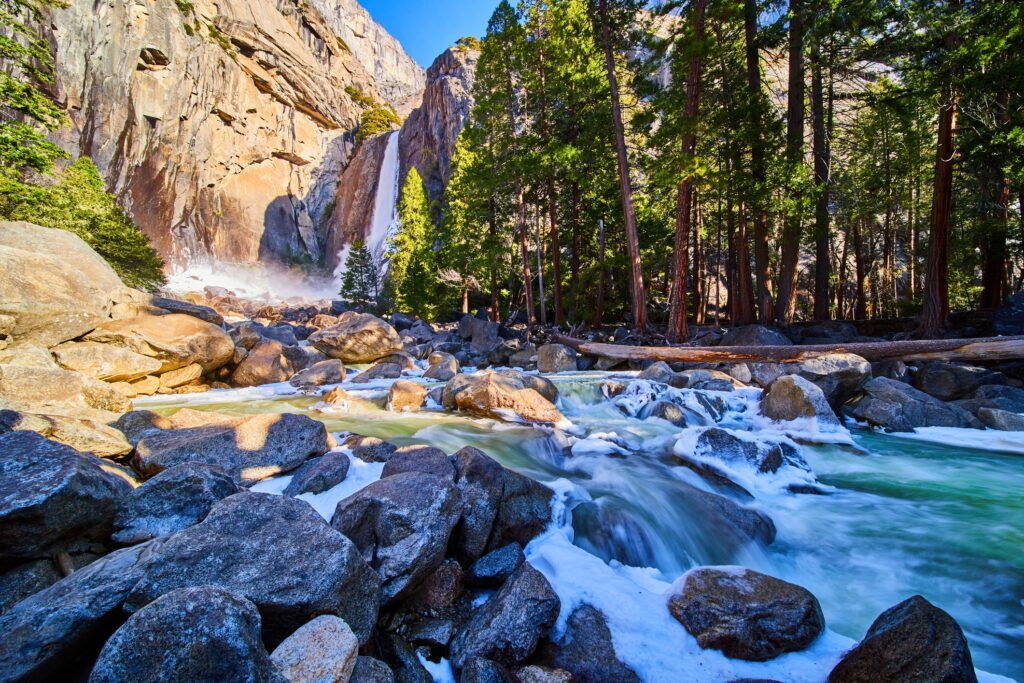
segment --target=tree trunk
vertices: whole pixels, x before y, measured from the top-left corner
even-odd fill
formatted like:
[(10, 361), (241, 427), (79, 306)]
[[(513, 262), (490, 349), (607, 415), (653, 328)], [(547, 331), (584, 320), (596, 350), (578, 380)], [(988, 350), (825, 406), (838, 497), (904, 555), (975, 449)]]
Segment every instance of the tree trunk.
[(516, 184), (516, 191), (518, 214), (518, 224), (524, 292), (527, 311), (528, 328), (532, 329), (535, 323), (535, 311), (532, 284), (532, 275), (529, 260), (529, 249), (526, 222), (526, 209), (523, 190), (517, 177)]
[(755, 305), (751, 283), (749, 240), (744, 206), (740, 205), (738, 215), (738, 225), (736, 253), (738, 286), (735, 291), (738, 298), (737, 317), (733, 324), (742, 325), (753, 323), (755, 318)]
[(625, 239), (629, 258), (631, 303), (634, 328), (639, 334), (645, 332), (647, 326), (646, 303), (635, 210), (633, 200), (628, 158), (616, 70), (615, 59), (608, 13), (608, 0), (599, 0), (599, 12), (602, 29), (602, 37), (610, 94), (621, 196), (623, 206)]
[(570, 191), (572, 226), (572, 253), (570, 261), (570, 291), (572, 295), (572, 303), (569, 318), (575, 321), (580, 297), (579, 284), (579, 277), (581, 262), (582, 238), (581, 231), (581, 202), (580, 189), (578, 183), (574, 182), (570, 186)]
[[(500, 322), (501, 317), (500, 310), (500, 286), (497, 267), (492, 266), (490, 288), (491, 312), (490, 317), (492, 322)], [(491, 195), (488, 202), (488, 229), (489, 235), (492, 241), (496, 241), (497, 230), (495, 212), (495, 201), (493, 195)]]
[(866, 293), (867, 282), (863, 238), (862, 233), (863, 219), (859, 218), (854, 222), (853, 229), (854, 255), (856, 283), (854, 320), (864, 320), (867, 316)]
[(682, 341), (689, 337), (687, 318), (687, 285), (689, 250), (689, 235), (691, 227), (691, 209), (694, 191), (694, 167), (700, 94), (706, 0), (695, 0), (691, 6), (694, 43), (688, 67), (684, 113), (686, 129), (682, 142), (682, 152), (683, 176), (678, 187), (675, 234), (674, 275), (671, 294), (667, 336), (671, 341)]
[(603, 322), (606, 271), (605, 264), (605, 237), (604, 222), (602, 218), (599, 222), (598, 244), (599, 248), (599, 273), (594, 316), (592, 322), (593, 327), (600, 326)]
[(769, 272), (768, 216), (764, 198), (766, 174), (765, 170), (760, 101), (762, 93), (758, 38), (758, 11), (757, 0), (744, 0), (745, 52), (748, 88), (754, 105), (751, 109), (752, 119), (750, 128), (753, 136), (751, 143), (751, 168), (755, 189), (749, 204), (754, 225), (754, 252), (758, 310), (758, 320), (764, 324), (768, 323), (772, 314), (772, 287)]
[[(1008, 182), (998, 164), (990, 171), (995, 180), (991, 185), (993, 191), (990, 203), (992, 210), (992, 218), (991, 227), (983, 238), (982, 292), (980, 305), (981, 309), (995, 309), (999, 307), (1008, 293), (1006, 260), (1007, 256), (1007, 235), (1008, 231), (1010, 190)], [(1001, 110), (999, 118), (1001, 126), (1009, 125), (1009, 92), (999, 93), (996, 101)]]
[[(811, 53), (812, 63), (812, 82), (811, 105), (813, 124), (814, 179), (817, 192), (815, 211), (815, 229), (816, 247), (814, 317), (817, 320), (828, 320), (830, 316), (830, 282), (831, 266), (829, 260), (831, 248), (830, 240), (829, 192), (831, 159), (829, 137), (831, 133), (831, 126), (826, 127), (826, 119), (820, 47), (815, 46)], [(832, 119), (830, 106), (828, 116), (829, 124)]]
[[(804, 136), (804, 68), (803, 64), (804, 16), (803, 0), (789, 0), (789, 60), (787, 106), (788, 111), (786, 157), (790, 173), (794, 174), (803, 162)], [(802, 227), (800, 209), (792, 208), (786, 212), (783, 226), (780, 265), (778, 299), (776, 303), (775, 318), (778, 323), (789, 325), (793, 320), (795, 309), (798, 265)], [(790, 187), (787, 192), (790, 199), (798, 199), (799, 188)]]
[(700, 234), (702, 222), (702, 213), (699, 195), (695, 187), (693, 192), (693, 230), (694, 234), (693, 243), (693, 262), (695, 309), (695, 322), (699, 325), (704, 324), (705, 318), (704, 311), (706, 307), (705, 264), (704, 250), (705, 246), (702, 242)]

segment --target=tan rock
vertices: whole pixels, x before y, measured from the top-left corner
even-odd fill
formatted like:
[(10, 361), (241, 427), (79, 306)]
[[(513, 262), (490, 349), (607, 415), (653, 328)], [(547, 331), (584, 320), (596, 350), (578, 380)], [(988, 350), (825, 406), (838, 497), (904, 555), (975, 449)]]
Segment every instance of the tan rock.
[(132, 383), (131, 384), (132, 388), (136, 395), (153, 395), (160, 387), (160, 377), (148, 376)]
[(291, 683), (348, 683), (356, 664), (359, 646), (358, 639), (344, 620), (334, 615), (322, 615), (305, 624), (282, 642), (271, 654), (271, 658), (280, 673)]
[(231, 382), (234, 386), (243, 387), (254, 386), (287, 381), (294, 373), (292, 365), (284, 355), (284, 347), (280, 342), (269, 339), (264, 339), (251, 349), (245, 358), (237, 367), (231, 375)]
[(342, 315), (337, 325), (314, 333), (309, 338), (310, 344), (330, 357), (339, 359), (347, 363), (369, 363), (402, 350), (402, 345), (398, 334), (394, 328), (386, 322), (372, 315), (350, 312)]
[(400, 379), (394, 382), (389, 391), (386, 404), (387, 410), (398, 412), (407, 411), (417, 411), (422, 405), (427, 393), (426, 387), (418, 383)]
[(131, 403), (128, 399), (109, 384), (81, 374), (58, 368), (23, 367), (11, 365), (0, 365), (0, 408), (6, 408), (35, 414), (70, 417), (78, 419), (93, 419), (103, 423), (112, 421), (120, 414), (131, 409)]
[(449, 381), (445, 389), (444, 401), (446, 406), (453, 404), (457, 409), (484, 417), (501, 420), (556, 424), (563, 424), (568, 422), (553, 403), (515, 376), (485, 371), (471, 375), (459, 375)]
[(160, 386), (175, 389), (196, 381), (202, 376), (203, 370), (201, 365), (194, 363), (192, 364), (163, 374), (159, 376)]
[(234, 353), (234, 345), (230, 337), (218, 327), (192, 316), (183, 314), (170, 314), (161, 316), (146, 316), (105, 322), (85, 336), (85, 340), (121, 346), (140, 354), (161, 360), (162, 365), (161, 372), (166, 372), (195, 363), (201, 365), (204, 372), (216, 370), (230, 361)]
[(51, 351), (59, 364), (68, 369), (108, 382), (129, 382), (159, 371), (162, 365), (161, 361), (135, 352), (123, 347), (86, 341), (87, 342), (68, 342), (55, 347)]
[(75, 418), (57, 415), (41, 415), (8, 411), (3, 422), (5, 426), (13, 431), (32, 431), (82, 452), (90, 452), (99, 457), (114, 457), (130, 453), (133, 448), (121, 431), (96, 420)]

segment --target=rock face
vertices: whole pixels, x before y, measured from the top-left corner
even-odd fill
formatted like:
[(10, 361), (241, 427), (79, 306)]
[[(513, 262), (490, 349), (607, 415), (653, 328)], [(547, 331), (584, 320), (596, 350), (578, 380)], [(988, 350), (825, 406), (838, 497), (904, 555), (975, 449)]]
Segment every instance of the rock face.
[(863, 388), (864, 394), (851, 405), (847, 405), (847, 412), (854, 418), (891, 431), (911, 431), (915, 428), (927, 426), (972, 427), (980, 424), (969, 412), (955, 405), (944, 403), (927, 394), (904, 383), (883, 377), (876, 377), (865, 384)]
[(129, 493), (130, 487), (125, 480), (103, 469), (102, 461), (90, 455), (84, 455), (32, 432), (13, 432), (0, 435), (0, 562), (31, 559), (62, 548), (66, 544), (89, 540), (108, 541), (119, 499)]
[(215, 683), (221, 681), (264, 681), (282, 683), (286, 680), (277, 672), (261, 640), (261, 619), (256, 607), (241, 595), (212, 585), (179, 589), (164, 595), (129, 618), (105, 644), (89, 678), (89, 683), (114, 683), (122, 681), (161, 681), (187, 683)]
[(403, 472), (374, 482), (338, 504), (330, 524), (354, 542), (366, 561), (380, 574), (382, 599), (387, 601), (400, 596), (414, 587), (441, 564), (444, 559), (450, 535), (461, 514), (461, 508), (458, 491), (449, 481), (435, 475), (413, 472)]
[(760, 405), (761, 413), (772, 420), (789, 421), (805, 417), (817, 418), (822, 424), (838, 424), (838, 420), (821, 389), (810, 381), (795, 375), (784, 375), (773, 381), (764, 391)]
[(560, 602), (546, 578), (529, 564), (525, 562), (488, 601), (474, 612), (471, 618), (456, 635), (451, 645), (452, 665), (458, 671), (471, 657), (483, 657), (508, 666), (522, 662), (534, 652), (540, 639), (548, 634), (558, 614)]
[(364, 643), (377, 617), (379, 582), (375, 573), (361, 558), (355, 546), (343, 535), (333, 530), (307, 503), (284, 496), (243, 492), (219, 502), (203, 522), (167, 538), (152, 560), (142, 580), (133, 588), (125, 606), (129, 612), (137, 611), (160, 596), (183, 587), (207, 585), (218, 586), (242, 594), (260, 609), (266, 642), (278, 642), (311, 619), (324, 613), (342, 617)]
[(154, 417), (152, 425), (133, 430), (125, 425), (125, 431), (136, 446), (133, 462), (137, 470), (150, 476), (174, 466), (194, 462), (220, 467), (239, 484), (249, 484), (296, 468), (309, 458), (325, 453), (329, 448), (329, 436), (323, 423), (302, 415), (285, 413), (248, 416), (233, 416), (184, 408), (170, 418)]
[(415, 167), (425, 183), (430, 199), (439, 198), (450, 178), (451, 162), (457, 139), (474, 103), (471, 92), (475, 79), (476, 64), (479, 57), (477, 50), (457, 46), (449, 48), (437, 57), (426, 73), (426, 82), (420, 106), (411, 113), (402, 128), (399, 140), (402, 183), (411, 168)]
[(238, 492), (238, 488), (232, 479), (220, 469), (200, 463), (188, 463), (168, 469), (133, 490), (121, 500), (114, 522), (115, 531), (113, 538), (116, 542), (127, 545), (174, 533), (202, 521), (216, 502)]
[(94, 6), (89, 0), (75, 0), (65, 9), (53, 11), (50, 43), (56, 46), (56, 93), (73, 120), (62, 141), (73, 153), (90, 155), (136, 222), (172, 262), (208, 257), (231, 261), (300, 260), (317, 263), (324, 257), (317, 229), (332, 203), (337, 177), (354, 150), (353, 135), (363, 108), (350, 93), (367, 95), (399, 105), (422, 87), (422, 72), (355, 0), (276, 3), (271, 0), (123, 3)]
[(52, 349), (55, 358), (60, 365), (70, 370), (80, 372), (97, 379), (109, 382), (132, 381), (160, 371), (163, 365), (159, 360), (136, 353), (128, 349), (94, 342), (68, 342)]
[(729, 657), (754, 661), (766, 661), (787, 652), (805, 649), (818, 637), (824, 628), (824, 620), (820, 606), (812, 594), (802, 587), (746, 569), (731, 567), (724, 568), (704, 567), (686, 573), (681, 589), (669, 598), (669, 610), (697, 640), (700, 647), (720, 650)]
[(393, 327), (381, 319), (369, 314), (355, 313), (350, 312), (343, 315), (337, 324), (310, 335), (309, 340), (314, 347), (331, 357), (347, 363), (368, 363), (402, 350), (402, 344), (397, 332)]
[(828, 676), (829, 683), (873, 683), (877, 681), (889, 681), (893, 683), (909, 683), (919, 681), (941, 681), (945, 683), (976, 683), (977, 679), (968, 645), (961, 628), (952, 617), (920, 596), (915, 596), (882, 613), (869, 628), (864, 639), (844, 657)]
[(277, 647), (270, 657), (279, 671), (290, 683), (348, 683), (357, 663), (359, 642), (347, 624), (336, 616), (324, 615), (314, 619), (300, 628)]
[(24, 222), (0, 222), (0, 339), (9, 338), (49, 347), (80, 336), (108, 318), (116, 299), (120, 298), (125, 287), (111, 267), (79, 237), (67, 231), (47, 228)]

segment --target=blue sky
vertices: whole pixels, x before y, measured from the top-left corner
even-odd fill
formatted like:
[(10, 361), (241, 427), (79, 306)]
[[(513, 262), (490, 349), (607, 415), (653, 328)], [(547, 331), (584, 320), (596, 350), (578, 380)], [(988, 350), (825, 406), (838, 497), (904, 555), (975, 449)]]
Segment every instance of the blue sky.
[(407, 52), (426, 69), (438, 55), (460, 37), (468, 35), (483, 36), (487, 22), (499, 0), (359, 0), (373, 17), (401, 42)]

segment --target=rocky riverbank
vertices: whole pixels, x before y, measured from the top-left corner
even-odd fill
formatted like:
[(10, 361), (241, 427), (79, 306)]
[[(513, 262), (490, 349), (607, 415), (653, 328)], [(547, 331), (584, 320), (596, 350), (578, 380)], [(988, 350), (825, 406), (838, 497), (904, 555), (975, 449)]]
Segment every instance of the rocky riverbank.
[[(0, 238), (0, 540), (0, 681), (58, 680), (426, 681), (453, 675), (460, 681), (610, 681), (661, 680), (624, 662), (605, 612), (589, 603), (566, 605), (534, 560), (543, 554), (531, 545), (562, 523), (566, 501), (555, 490), (507, 468), (471, 445), (446, 451), (328, 430), (322, 421), (295, 414), (228, 415), (186, 408), (169, 414), (132, 409), (133, 398), (278, 384), (319, 397), (324, 414), (352, 412), (363, 399), (338, 386), (376, 388), (390, 411), (452, 411), (559, 433), (572, 430), (555, 383), (539, 375), (591, 369), (629, 369), (608, 359), (581, 356), (563, 345), (527, 343), (523, 331), (468, 316), (456, 324), (435, 325), (401, 315), (379, 318), (326, 305), (257, 305), (222, 291), (205, 291), (188, 301), (129, 291), (94, 253), (65, 234), (24, 224), (2, 224)], [(728, 412), (743, 408), (784, 430), (841, 435), (845, 416), (895, 431), (930, 425), (978, 427), (998, 417), (1005, 429), (1024, 411), (1024, 392), (1015, 373), (952, 364), (874, 365), (847, 353), (795, 364), (754, 364), (694, 368), (655, 363), (604, 381), (601, 390), (618, 411), (683, 427), (701, 425), (692, 442), (675, 444), (677, 461), (723, 491), (743, 488), (733, 471), (792, 472), (795, 493), (821, 493), (791, 439), (746, 441), (721, 424)], [(827, 626), (816, 597), (800, 586), (752, 570), (703, 566), (682, 576), (659, 603), (675, 630), (731, 660), (762, 663), (821, 647)], [(820, 655), (801, 665), (800, 681), (977, 680), (965, 637), (948, 613), (915, 596), (881, 614), (860, 643), (844, 655)], [(730, 497), (693, 487), (683, 504), (737, 546), (770, 544), (776, 535), (771, 517)], [(724, 335), (746, 335), (749, 343), (781, 343), (776, 331), (747, 327)], [(300, 495), (344, 492), (330, 510), (316, 510)], [(617, 447), (614, 442), (578, 437), (570, 450)], [(736, 467), (709, 467), (709, 455)]]

